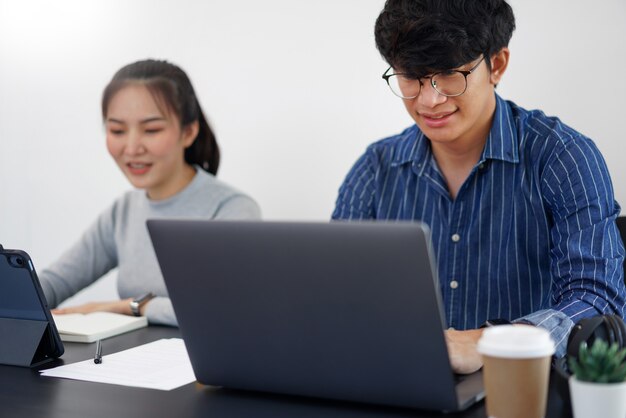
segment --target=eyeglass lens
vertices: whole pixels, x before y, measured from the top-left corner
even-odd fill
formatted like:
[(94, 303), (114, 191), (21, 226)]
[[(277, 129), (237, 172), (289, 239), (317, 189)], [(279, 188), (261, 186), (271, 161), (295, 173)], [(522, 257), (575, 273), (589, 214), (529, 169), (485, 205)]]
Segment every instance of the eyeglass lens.
[[(462, 94), (466, 88), (466, 78), (462, 73), (455, 71), (436, 73), (431, 79), (423, 79), (422, 83), (431, 83), (437, 92), (446, 96), (456, 96)], [(388, 78), (388, 83), (393, 93), (402, 98), (414, 98), (418, 96), (420, 92), (421, 86), (420, 80), (412, 79), (402, 75), (393, 75)]]

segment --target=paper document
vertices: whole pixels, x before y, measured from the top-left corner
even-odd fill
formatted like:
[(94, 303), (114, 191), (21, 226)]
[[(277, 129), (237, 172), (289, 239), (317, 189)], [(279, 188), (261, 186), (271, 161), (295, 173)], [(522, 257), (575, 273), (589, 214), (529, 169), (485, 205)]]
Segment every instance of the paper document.
[(103, 349), (102, 364), (95, 364), (93, 358), (80, 362), (40, 371), (42, 376), (56, 377), (129, 386), (163, 390), (171, 390), (192, 382), (196, 380), (183, 340), (179, 338), (163, 339), (110, 355), (106, 355), (106, 343), (102, 343)]

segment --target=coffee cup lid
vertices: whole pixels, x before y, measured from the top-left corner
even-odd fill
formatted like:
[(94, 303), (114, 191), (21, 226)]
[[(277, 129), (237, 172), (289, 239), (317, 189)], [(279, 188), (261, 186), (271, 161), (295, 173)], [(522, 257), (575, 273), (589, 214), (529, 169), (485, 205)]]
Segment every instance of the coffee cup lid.
[(542, 328), (530, 326), (517, 325), (502, 325), (485, 329), (478, 343), (477, 349), (479, 353), (492, 357), (513, 358), (534, 358), (547, 356), (551, 356), (555, 351), (555, 345), (548, 331)]

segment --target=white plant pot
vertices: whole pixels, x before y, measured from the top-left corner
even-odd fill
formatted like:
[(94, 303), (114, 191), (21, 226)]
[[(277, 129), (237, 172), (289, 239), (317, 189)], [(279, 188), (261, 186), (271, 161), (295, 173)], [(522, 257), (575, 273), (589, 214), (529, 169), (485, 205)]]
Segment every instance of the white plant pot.
[(573, 375), (569, 380), (570, 394), (572, 405), (573, 418), (626, 418), (626, 382), (620, 383), (596, 383), (579, 381)]

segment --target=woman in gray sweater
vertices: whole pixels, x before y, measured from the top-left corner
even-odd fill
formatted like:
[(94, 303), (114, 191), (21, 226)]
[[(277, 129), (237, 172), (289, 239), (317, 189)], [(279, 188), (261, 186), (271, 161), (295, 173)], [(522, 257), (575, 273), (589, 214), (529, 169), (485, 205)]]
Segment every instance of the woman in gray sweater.
[(118, 268), (117, 288), (121, 299), (108, 302), (97, 302), (55, 310), (54, 314), (100, 311), (108, 311), (131, 315), (146, 315), (150, 323), (177, 326), (176, 319), (144, 221), (153, 218), (259, 219), (260, 211), (256, 201), (215, 178), (219, 164), (219, 148), (200, 106), (188, 76), (178, 67), (165, 61), (145, 60), (127, 65), (118, 71), (104, 90), (102, 104), (108, 151), (129, 181), (136, 189), (123, 195), (101, 214), (75, 245), (65, 252), (57, 262), (40, 273), (40, 281), (50, 306), (54, 307), (101, 277), (113, 268)]

